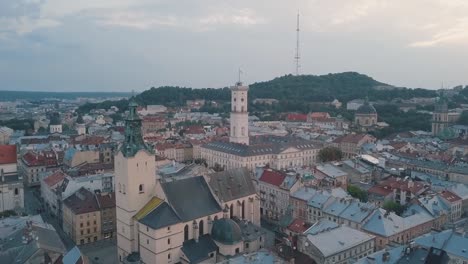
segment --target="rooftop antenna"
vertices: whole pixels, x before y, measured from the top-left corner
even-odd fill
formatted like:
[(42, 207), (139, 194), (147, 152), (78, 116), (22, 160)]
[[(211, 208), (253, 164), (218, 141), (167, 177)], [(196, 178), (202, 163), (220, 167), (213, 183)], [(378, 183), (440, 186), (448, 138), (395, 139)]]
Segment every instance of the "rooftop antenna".
[(297, 20), (296, 37), (296, 50), (294, 60), (295, 58), (295, 75), (297, 76), (299, 75), (300, 61), (300, 43), (299, 39), (300, 27), (299, 19), (300, 17), (299, 12), (298, 10), (297, 16)]
[(240, 85), (238, 86), (242, 85), (241, 78), (242, 73), (243, 73), (240, 67), (238, 69), (238, 80), (237, 85)]

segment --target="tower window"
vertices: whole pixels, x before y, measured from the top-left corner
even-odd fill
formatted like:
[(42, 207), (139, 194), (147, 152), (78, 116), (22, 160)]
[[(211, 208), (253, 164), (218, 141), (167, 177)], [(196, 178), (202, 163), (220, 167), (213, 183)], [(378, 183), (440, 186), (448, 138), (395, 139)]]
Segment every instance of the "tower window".
[(140, 193), (144, 193), (144, 186), (145, 185), (141, 184), (139, 186), (139, 191)]

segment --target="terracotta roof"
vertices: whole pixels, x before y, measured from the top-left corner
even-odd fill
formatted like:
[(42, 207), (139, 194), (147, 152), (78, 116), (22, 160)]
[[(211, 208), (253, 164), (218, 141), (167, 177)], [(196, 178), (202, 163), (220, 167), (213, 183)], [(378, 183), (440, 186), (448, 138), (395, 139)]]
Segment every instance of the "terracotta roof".
[(205, 134), (205, 132), (202, 126), (190, 126), (186, 128), (185, 131), (186, 134)]
[(314, 119), (317, 118), (328, 118), (330, 117), (329, 113), (325, 112), (312, 112), (311, 114), (310, 112), (310, 117)]
[(280, 186), (283, 182), (286, 177), (286, 175), (280, 172), (271, 170), (264, 170), (263, 174), (262, 175), (259, 179), (260, 181), (268, 183), (276, 186)]
[(288, 114), (287, 116), (287, 120), (290, 121), (295, 121), (306, 122), (307, 120), (307, 115), (305, 114)]
[(61, 171), (57, 171), (43, 179), (44, 181), (49, 187), (52, 187), (61, 182), (67, 176)]
[(0, 145), (0, 164), (9, 164), (16, 163), (17, 161), (16, 145)]
[(462, 200), (463, 199), (454, 193), (450, 191), (446, 190), (443, 191), (438, 194), (450, 203), (454, 202)]
[(300, 233), (301, 234), (305, 232), (310, 226), (301, 219), (297, 218), (295, 219), (294, 219), (292, 223), (288, 226), (288, 229), (296, 233)]

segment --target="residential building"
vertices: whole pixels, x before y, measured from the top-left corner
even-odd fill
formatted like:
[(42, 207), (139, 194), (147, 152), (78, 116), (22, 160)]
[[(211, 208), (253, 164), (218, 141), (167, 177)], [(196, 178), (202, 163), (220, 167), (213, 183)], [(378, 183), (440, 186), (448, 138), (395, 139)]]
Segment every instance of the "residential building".
[(373, 213), (367, 218), (362, 226), (361, 230), (376, 236), (376, 248), (380, 250), (384, 248), (390, 243), (404, 244), (417, 237), (430, 231), (433, 225), (434, 218), (428, 213), (422, 210), (416, 211), (412, 214), (406, 217), (399, 216), (392, 212), (388, 212), (385, 210), (380, 208), (373, 211)]
[(16, 145), (0, 145), (0, 200), (1, 198), (0, 207), (0, 213), (9, 210), (16, 210), (24, 207), (24, 190), (23, 183), (21, 177), (18, 173), (17, 168), (17, 150)]
[(13, 135), (14, 130), (4, 126), (2, 127), (0, 127), (0, 145), (5, 145), (9, 144), (11, 135)]
[(60, 170), (56, 170), (58, 171), (53, 172), (49, 175), (48, 175), (41, 179), (40, 188), (41, 192), (41, 196), (44, 202), (45, 207), (50, 214), (57, 216), (59, 213), (59, 207), (60, 207), (58, 199), (57, 193), (61, 192), (62, 184), (67, 175)]
[(361, 258), (373, 253), (375, 246), (375, 236), (366, 233), (346, 226), (341, 226), (334, 223), (330, 223), (324, 228), (318, 228), (318, 226), (324, 226), (324, 223), (318, 222), (308, 229), (303, 235), (298, 237), (298, 250), (303, 253), (309, 256), (317, 263), (330, 264), (334, 263), (342, 264), (353, 263), (354, 259)]
[(84, 188), (82, 188), (63, 201), (63, 231), (78, 245), (82, 245), (100, 240), (102, 238), (101, 229), (101, 215), (99, 205), (94, 193)]
[(164, 117), (158, 116), (144, 116), (142, 120), (142, 131), (144, 135), (151, 133), (155, 133), (166, 127), (166, 120)]
[(362, 146), (367, 143), (375, 143), (376, 139), (376, 138), (370, 135), (366, 134), (350, 134), (336, 138), (333, 142), (333, 146), (334, 146), (341, 149), (343, 153), (344, 158), (351, 158), (359, 154), (360, 154)]
[(289, 200), (290, 194), (302, 186), (299, 177), (294, 174), (286, 174), (285, 172), (277, 171), (270, 169), (265, 169), (258, 181), (258, 190), (261, 202), (260, 203), (260, 214), (265, 217), (278, 220), (282, 216), (285, 214), (289, 205)]
[(116, 209), (115, 196), (114, 192), (106, 192), (96, 191), (95, 196), (100, 210), (101, 220), (101, 238), (106, 239), (111, 238), (115, 236), (116, 228)]
[(462, 214), (462, 198), (461, 198), (456, 194), (455, 193), (448, 190), (444, 190), (440, 192), (439, 191), (439, 196), (445, 201), (449, 208), (449, 221), (454, 222), (460, 219)]
[(19, 172), (23, 179), (25, 185), (30, 186), (40, 186), (40, 175), (47, 171), (54, 170), (58, 169), (61, 164), (60, 156), (58, 152), (53, 150), (49, 150), (45, 151), (27, 151), (21, 158), (19, 162)]
[(451, 230), (445, 230), (438, 233), (437, 232), (433, 232), (414, 239), (414, 244), (427, 250), (434, 248), (443, 251), (445, 251), (449, 259), (449, 263), (468, 263), (468, 253), (466, 249), (466, 245), (468, 245), (468, 237), (462, 234), (456, 232), (450, 229)]

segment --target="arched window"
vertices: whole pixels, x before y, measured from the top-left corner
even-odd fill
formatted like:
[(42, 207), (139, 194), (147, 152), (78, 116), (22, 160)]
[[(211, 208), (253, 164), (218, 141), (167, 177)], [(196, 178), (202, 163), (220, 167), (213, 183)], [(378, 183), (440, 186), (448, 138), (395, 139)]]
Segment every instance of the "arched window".
[(218, 220), (218, 216), (216, 216), (215, 215), (214, 220)]
[(241, 135), (244, 136), (245, 136), (245, 127), (242, 127), (241, 130)]
[(244, 106), (241, 106), (241, 112), (244, 112)]
[(124, 183), (122, 186), (122, 190), (123, 194), (126, 194), (125, 185)]
[(234, 208), (233, 204), (231, 204), (230, 209), (230, 218), (233, 218), (234, 214)]
[(18, 188), (15, 188), (14, 191), (14, 195), (18, 195), (19, 193), (19, 192)]
[(204, 221), (202, 220), (200, 220), (199, 225), (199, 237), (202, 237), (200, 236), (204, 235)]
[(144, 192), (144, 186), (145, 185), (141, 184), (139, 186), (139, 192), (142, 193)]
[(184, 241), (187, 241), (189, 238), (189, 228), (187, 224), (184, 228)]
[(232, 133), (233, 136), (236, 136), (236, 132), (235, 134), (236, 130), (236, 128), (237, 127), (233, 126)]
[(245, 219), (245, 201), (242, 201), (241, 208), (242, 208), (241, 213), (242, 220), (243, 219)]
[(118, 185), (118, 189), (121, 194), (122, 191), (122, 187), (120, 183)]

